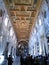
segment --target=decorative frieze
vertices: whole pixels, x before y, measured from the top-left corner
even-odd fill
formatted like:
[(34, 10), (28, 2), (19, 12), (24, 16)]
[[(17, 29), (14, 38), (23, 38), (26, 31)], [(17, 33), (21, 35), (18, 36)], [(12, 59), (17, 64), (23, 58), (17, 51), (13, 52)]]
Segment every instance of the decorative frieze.
[[(9, 1), (8, 1), (8, 4), (6, 2), (7, 8), (9, 12), (10, 13), (11, 19), (12, 20), (11, 22), (13, 23), (13, 27), (14, 27), (15, 32), (16, 32), (17, 36), (19, 38), (19, 37), (22, 37), (23, 38), (23, 35), (22, 34), (24, 34), (25, 38), (27, 38), (27, 36), (29, 36), (31, 29), (34, 24), (35, 21), (33, 20), (36, 19), (36, 16), (38, 16), (36, 14), (38, 14), (38, 11), (37, 10), (38, 10), (38, 8), (40, 8), (40, 6), (41, 4), (38, 4), (41, 3), (41, 0), (38, 1), (38, 0), (35, 0), (35, 1), (34, 0), (12, 0), (12, 3), (9, 3)], [(22, 33), (20, 31), (17, 30), (21, 30), (22, 31)], [(24, 31), (27, 31), (27, 33), (25, 32)], [(33, 6), (36, 5), (36, 7)], [(23, 29), (25, 30), (23, 31)], [(7, 2), (6, 0), (5, 1)], [(18, 33), (20, 33), (18, 34)], [(19, 35), (19, 34), (21, 34)], [(27, 30), (28, 30), (28, 31)], [(28, 33), (28, 34), (27, 34)]]

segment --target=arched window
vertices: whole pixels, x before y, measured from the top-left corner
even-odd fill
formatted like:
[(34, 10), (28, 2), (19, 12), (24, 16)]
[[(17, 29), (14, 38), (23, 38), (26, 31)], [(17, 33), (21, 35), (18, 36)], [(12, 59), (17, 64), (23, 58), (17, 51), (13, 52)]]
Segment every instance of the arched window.
[(9, 3), (12, 3), (12, 0), (9, 0)]
[(44, 11), (44, 18), (46, 18), (46, 11)]
[(34, 0), (34, 4), (38, 3), (37, 2), (37, 0)]

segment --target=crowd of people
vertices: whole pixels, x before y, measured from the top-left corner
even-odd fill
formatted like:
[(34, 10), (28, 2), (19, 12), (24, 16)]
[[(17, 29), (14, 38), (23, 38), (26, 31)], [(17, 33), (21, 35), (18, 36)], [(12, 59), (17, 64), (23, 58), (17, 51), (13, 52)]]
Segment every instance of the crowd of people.
[(23, 56), (20, 57), (20, 61), (21, 65), (49, 65), (49, 55), (43, 56), (42, 55), (34, 57), (34, 59), (32, 56), (28, 55), (27, 57), (23, 57)]
[[(20, 65), (49, 65), (49, 54), (45, 56), (39, 55), (35, 57), (29, 56), (31, 55), (24, 56), (20, 56)], [(8, 60), (8, 65), (12, 65), (13, 61), (12, 57), (9, 55)], [(17, 65), (17, 64), (16, 63), (16, 65)]]

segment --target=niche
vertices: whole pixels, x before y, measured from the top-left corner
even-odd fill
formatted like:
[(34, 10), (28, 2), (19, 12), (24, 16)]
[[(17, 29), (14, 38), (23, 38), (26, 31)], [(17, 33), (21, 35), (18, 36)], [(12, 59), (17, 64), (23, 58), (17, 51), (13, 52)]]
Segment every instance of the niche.
[(44, 18), (46, 18), (46, 11), (44, 11)]

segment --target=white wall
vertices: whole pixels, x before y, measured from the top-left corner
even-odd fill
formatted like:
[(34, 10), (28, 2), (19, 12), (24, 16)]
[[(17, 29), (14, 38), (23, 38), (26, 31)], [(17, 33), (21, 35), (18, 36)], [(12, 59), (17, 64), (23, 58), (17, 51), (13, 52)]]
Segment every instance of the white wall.
[[(0, 18), (1, 23), (2, 22), (2, 36), (4, 37), (2, 38), (1, 47), (0, 47), (0, 54), (3, 53), (4, 50), (5, 50), (5, 47), (6, 47), (6, 43), (9, 42), (9, 48), (8, 48), (9, 54), (10, 54), (11, 47), (13, 46), (13, 50), (12, 50), (13, 51), (12, 54), (14, 54), (14, 55), (16, 54), (16, 44), (17, 44), (17, 38), (16, 39), (15, 33), (10, 20), (4, 3), (3, 0), (0, 0), (0, 9), (2, 9), (3, 13), (2, 19)], [(13, 34), (11, 32), (12, 36), (10, 36), (10, 26), (12, 29)], [(8, 19), (8, 23), (7, 23), (7, 20), (5, 21), (6, 18)], [(5, 25), (7, 23), (7, 26)], [(2, 3), (1, 2), (2, 1)], [(15, 53), (15, 54), (14, 53)]]
[[(45, 46), (46, 48), (46, 52), (48, 52), (48, 48), (46, 36), (46, 31), (47, 31), (49, 27), (47, 25), (47, 30), (45, 27), (47, 24), (49, 20), (48, 21), (49, 13), (49, 12), (47, 4), (44, 0), (43, 1), (41, 5), (41, 6), (38, 17), (37, 18), (36, 23), (34, 28), (31, 32), (29, 42), (29, 52), (30, 54), (34, 56), (35, 54), (35, 56), (40, 55), (40, 54), (45, 55)], [(38, 53), (37, 45), (37, 41), (39, 44), (39, 51)], [(44, 11), (46, 11), (46, 18), (44, 18)], [(33, 46), (34, 48), (34, 54), (33, 51)], [(34, 31), (35, 28), (36, 31)], [(34, 33), (33, 34), (33, 32), (34, 32)], [(32, 53), (33, 54), (31, 54), (31, 53)]]

